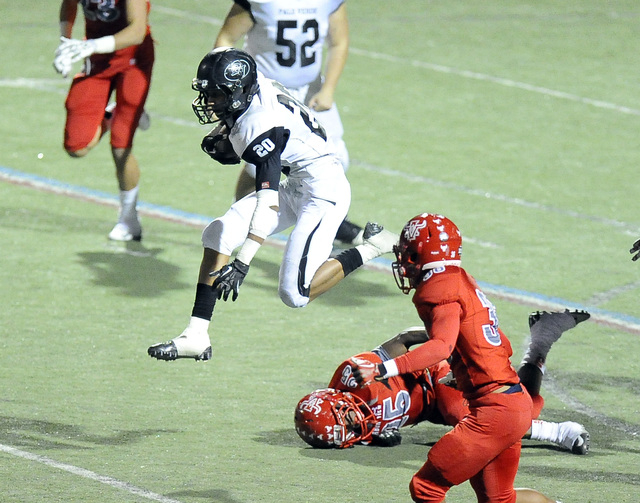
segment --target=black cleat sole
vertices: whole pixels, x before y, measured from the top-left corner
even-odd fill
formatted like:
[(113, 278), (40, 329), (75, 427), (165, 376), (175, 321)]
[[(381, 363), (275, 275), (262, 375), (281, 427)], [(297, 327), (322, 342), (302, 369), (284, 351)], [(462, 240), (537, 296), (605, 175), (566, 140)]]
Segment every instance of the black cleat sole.
[(148, 348), (148, 355), (159, 360), (168, 361), (173, 361), (177, 359), (194, 359), (197, 361), (206, 361), (211, 359), (212, 355), (212, 348), (210, 346), (203, 352), (198, 355), (190, 356), (185, 356), (179, 355), (175, 343), (171, 342), (166, 343), (157, 344)]

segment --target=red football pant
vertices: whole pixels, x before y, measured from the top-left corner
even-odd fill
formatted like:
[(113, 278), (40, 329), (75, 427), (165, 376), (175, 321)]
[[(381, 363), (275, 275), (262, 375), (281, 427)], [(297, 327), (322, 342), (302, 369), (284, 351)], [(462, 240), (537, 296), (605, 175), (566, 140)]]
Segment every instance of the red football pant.
[(435, 444), (429, 452), (427, 461), (411, 480), (410, 489), (413, 500), (418, 503), (439, 503), (444, 501), (446, 492), (453, 486), (470, 479), (479, 503), (515, 503), (516, 494), (513, 485), (518, 468), (521, 446), (521, 439), (531, 425), (532, 411), (532, 400), (526, 391), (509, 394), (490, 393), (478, 399), (469, 401), (469, 414)]
[(106, 59), (98, 55), (97, 59), (92, 58), (88, 73), (76, 75), (72, 83), (65, 104), (67, 112), (64, 140), (65, 150), (73, 152), (84, 149), (95, 136), (105, 114), (105, 107), (113, 90), (116, 91), (117, 106), (111, 129), (111, 145), (115, 148), (130, 148), (149, 90), (154, 59), (153, 39), (148, 35), (141, 45), (125, 49)]

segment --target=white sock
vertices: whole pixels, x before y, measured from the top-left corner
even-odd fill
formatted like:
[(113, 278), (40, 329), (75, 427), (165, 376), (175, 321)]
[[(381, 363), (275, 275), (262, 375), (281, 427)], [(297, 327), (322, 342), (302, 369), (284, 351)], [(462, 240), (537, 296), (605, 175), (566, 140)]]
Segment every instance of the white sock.
[(202, 332), (207, 333), (210, 321), (199, 317), (191, 316), (189, 322), (188, 329), (194, 329), (198, 332)]
[(126, 224), (133, 224), (138, 222), (137, 211), (136, 207), (139, 188), (137, 185), (135, 188), (126, 191), (122, 190), (120, 192), (120, 206), (119, 221)]
[(533, 420), (531, 427), (531, 439), (543, 441), (548, 441), (556, 443), (560, 442), (560, 423), (548, 422), (540, 420)]
[(354, 247), (359, 253), (362, 258), (363, 263), (367, 263), (367, 262), (376, 258), (380, 255), (379, 249), (370, 244), (366, 243)]

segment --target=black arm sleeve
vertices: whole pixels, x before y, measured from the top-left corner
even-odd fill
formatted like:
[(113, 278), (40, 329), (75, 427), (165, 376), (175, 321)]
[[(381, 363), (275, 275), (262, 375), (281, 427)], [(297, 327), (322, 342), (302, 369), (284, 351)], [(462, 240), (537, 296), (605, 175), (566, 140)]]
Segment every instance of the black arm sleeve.
[(278, 190), (278, 187), (282, 170), (281, 158), (281, 154), (285, 149), (288, 138), (288, 131), (281, 127), (276, 127), (256, 138), (245, 150), (242, 156), (244, 160), (256, 166), (256, 191), (263, 189), (269, 189)]

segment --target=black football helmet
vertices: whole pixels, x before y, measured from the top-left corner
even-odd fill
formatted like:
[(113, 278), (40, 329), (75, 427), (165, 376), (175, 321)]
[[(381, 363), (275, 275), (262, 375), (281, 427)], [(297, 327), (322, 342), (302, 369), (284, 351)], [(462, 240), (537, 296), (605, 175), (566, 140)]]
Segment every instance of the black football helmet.
[(199, 92), (198, 96), (192, 103), (193, 109), (201, 124), (209, 124), (224, 120), (227, 126), (231, 127), (237, 118), (247, 109), (258, 89), (256, 64), (253, 58), (247, 53), (241, 50), (233, 48), (217, 48), (207, 54), (200, 63), (197, 72), (197, 77), (192, 80), (192, 89)]

